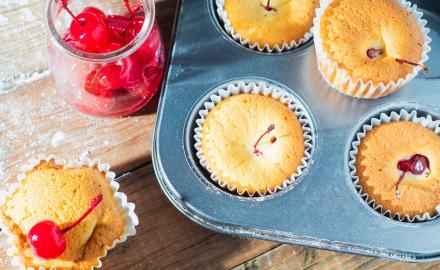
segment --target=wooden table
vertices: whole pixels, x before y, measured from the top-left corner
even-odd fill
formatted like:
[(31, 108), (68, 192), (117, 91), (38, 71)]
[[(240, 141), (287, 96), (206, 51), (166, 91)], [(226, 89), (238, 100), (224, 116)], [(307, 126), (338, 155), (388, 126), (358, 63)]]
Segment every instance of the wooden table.
[[(399, 269), (403, 268), (440, 269), (440, 264), (406, 264), (390, 261), (305, 248), (257, 240), (234, 238), (209, 231), (192, 222), (175, 209), (162, 192), (156, 180), (151, 161), (151, 140), (158, 98), (141, 111), (130, 117), (119, 119), (95, 118), (78, 113), (57, 97), (53, 80), (49, 77), (38, 78), (48, 73), (44, 55), (44, 30), (41, 22), (42, 0), (10, 1), (0, 0), (0, 59), (3, 65), (0, 69), (0, 77), (3, 87), (7, 84), (24, 84), (19, 90), (0, 96), (0, 186), (3, 190), (9, 183), (14, 182), (20, 165), (29, 158), (41, 153), (46, 154), (53, 153), (64, 158), (73, 158), (87, 154), (92, 158), (96, 157), (111, 164), (113, 169), (118, 173), (122, 191), (126, 193), (130, 201), (136, 203), (136, 212), (140, 219), (140, 224), (137, 228), (137, 235), (112, 250), (104, 260), (104, 269), (293, 269), (302, 268), (350, 269), (354, 268), (369, 269)], [(169, 43), (176, 4), (175, 0), (157, 1), (157, 18), (167, 45)], [(0, 269), (10, 269), (9, 259), (6, 255), (2, 237), (0, 244)], [(23, 81), (22, 76), (32, 74), (32, 80), (27, 79)], [(15, 75), (5, 81), (10, 74)]]

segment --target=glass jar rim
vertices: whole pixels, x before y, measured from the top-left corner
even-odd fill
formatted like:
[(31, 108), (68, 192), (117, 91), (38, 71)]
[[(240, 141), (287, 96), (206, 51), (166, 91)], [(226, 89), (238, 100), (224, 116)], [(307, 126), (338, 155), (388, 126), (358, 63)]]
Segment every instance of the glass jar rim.
[(140, 0), (144, 6), (144, 10), (148, 11), (149, 19), (146, 16), (140, 32), (135, 36), (136, 37), (123, 47), (117, 50), (105, 53), (94, 53), (86, 52), (76, 49), (64, 42), (63, 38), (59, 35), (51, 18), (51, 10), (53, 5), (57, 5), (56, 0), (47, 0), (45, 6), (44, 23), (48, 37), (52, 42), (54, 44), (65, 53), (77, 59), (88, 62), (99, 63), (104, 63), (116, 61), (128, 56), (135, 52), (145, 41), (151, 33), (155, 19), (155, 4), (154, 0)]

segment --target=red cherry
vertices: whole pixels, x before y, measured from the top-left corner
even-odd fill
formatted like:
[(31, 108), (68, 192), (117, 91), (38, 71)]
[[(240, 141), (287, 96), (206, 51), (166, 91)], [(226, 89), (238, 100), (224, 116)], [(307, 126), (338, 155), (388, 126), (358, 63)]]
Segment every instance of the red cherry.
[(121, 66), (114, 64), (107, 64), (98, 69), (93, 71), (87, 75), (84, 85), (84, 89), (88, 92), (96, 96), (108, 98), (112, 97), (113, 91), (118, 89), (122, 87), (125, 83), (121, 76)]
[(60, 229), (53, 221), (47, 220), (38, 223), (34, 225), (28, 234), (28, 239), (29, 243), (33, 250), (35, 254), (42, 258), (47, 259), (51, 259), (59, 257), (64, 251), (66, 247), (66, 241), (64, 237), (61, 233)]
[(116, 34), (121, 37), (124, 37), (125, 30), (127, 27), (130, 21), (130, 19), (124, 16), (116, 15), (109, 15), (108, 18), (108, 28), (111, 30)]
[(93, 13), (87, 12), (82, 12), (76, 16), (76, 20), (72, 21), (69, 29), (70, 35), (73, 39), (77, 41), (77, 45), (83, 50), (87, 52), (98, 52), (100, 48), (104, 47), (108, 41), (108, 31), (106, 23), (102, 19), (101, 17)]
[(415, 175), (419, 175), (423, 174), (426, 170), (430, 171), (430, 164), (429, 160), (426, 156), (418, 154), (414, 154), (410, 159), (398, 161), (397, 165), (397, 169), (401, 171), (403, 171), (402, 172), (396, 184), (395, 194), (397, 199), (400, 199), (400, 194), (398, 189), (399, 185), (407, 172), (410, 172)]
[(384, 51), (382, 50), (384, 49), (378, 48), (369, 48), (366, 52), (368, 57), (371, 59), (377, 58), (378, 57), (382, 55)]
[(125, 38), (127, 42), (129, 42), (135, 38), (142, 28), (142, 27), (144, 23), (144, 17), (140, 16), (136, 16), (138, 17), (135, 17), (130, 21), (125, 30)]
[(119, 49), (123, 47), (121, 46), (123, 45), (113, 42), (106, 44), (106, 46), (102, 48), (100, 52), (101, 52), (105, 53), (114, 51)]
[(108, 19), (107, 18), (106, 14), (101, 10), (95, 7), (91, 6), (87, 7), (81, 12), (87, 12), (92, 13), (96, 15), (102, 19), (102, 21), (103, 21), (107, 24)]
[(64, 235), (66, 233), (76, 226), (92, 212), (101, 202), (103, 198), (101, 194), (92, 199), (90, 206), (86, 212), (77, 220), (65, 228), (61, 230), (57, 224), (52, 221), (48, 220), (42, 221), (34, 225), (29, 232), (27, 236), (28, 241), (35, 255), (44, 259), (53, 259), (59, 257), (63, 253), (66, 248), (66, 241)]
[(121, 79), (122, 79), (124, 83), (124, 87), (133, 87), (142, 82), (143, 78), (143, 66), (141, 62), (134, 55), (130, 55), (130, 56), (124, 58), (119, 61), (121, 64), (122, 69), (121, 72)]
[(158, 59), (157, 55), (162, 43), (161, 38), (157, 24), (154, 24), (151, 33), (147, 39), (141, 46), (134, 54), (137, 58), (141, 59), (142, 62), (151, 62), (152, 60), (156, 60)]

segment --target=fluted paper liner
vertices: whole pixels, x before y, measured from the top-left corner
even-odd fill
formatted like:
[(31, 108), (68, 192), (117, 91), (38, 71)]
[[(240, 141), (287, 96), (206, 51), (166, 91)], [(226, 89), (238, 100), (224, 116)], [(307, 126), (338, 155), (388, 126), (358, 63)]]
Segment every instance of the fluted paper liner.
[[(317, 56), (318, 68), (323, 77), (330, 86), (347, 95), (360, 98), (378, 98), (386, 96), (396, 91), (405, 84), (414, 78), (422, 68), (417, 65), (411, 73), (407, 74), (405, 78), (401, 78), (396, 81), (390, 81), (385, 84), (381, 82), (376, 84), (371, 80), (356, 79), (351, 77), (345, 69), (339, 67), (337, 62), (332, 61), (322, 47), (322, 40), (320, 36), (320, 22), (322, 16), (332, 0), (320, 0), (320, 7), (316, 11), (316, 16), (314, 19), (314, 36), (315, 48)], [(413, 16), (417, 23), (421, 31), (423, 38), (423, 49), (421, 59), (417, 64), (424, 64), (428, 59), (428, 54), (431, 50), (429, 43), (432, 41), (428, 34), (430, 30), (426, 27), (427, 21), (422, 19), (423, 13), (417, 10), (417, 5), (413, 5), (409, 2), (404, 0), (395, 0)]]
[(224, 29), (227, 33), (230, 36), (237, 42), (243, 46), (255, 50), (262, 52), (267, 52), (271, 53), (275, 52), (278, 53), (291, 50), (297, 48), (302, 45), (308, 41), (313, 37), (313, 33), (312, 28), (307, 32), (304, 35), (301, 39), (297, 40), (293, 40), (287, 43), (277, 44), (273, 46), (267, 43), (262, 44), (256, 43), (251, 43), (249, 39), (245, 39), (237, 32), (233, 28), (232, 24), (228, 18), (226, 10), (224, 8), (225, 0), (215, 0), (217, 13), (221, 20)]
[[(199, 159), (200, 164), (210, 173), (211, 180), (216, 183), (221, 187), (228, 190), (233, 193), (243, 195), (255, 196), (255, 194), (262, 196), (269, 194), (273, 194), (278, 191), (283, 190), (293, 183), (297, 183), (299, 178), (305, 171), (309, 165), (313, 143), (313, 134), (309, 122), (310, 122), (303, 106), (299, 101), (286, 91), (280, 88), (262, 81), (238, 81), (219, 87), (215, 94), (211, 95), (197, 115), (201, 116), (196, 121), (197, 126), (194, 131), (195, 144), (196, 154)], [(276, 187), (272, 190), (268, 189), (263, 193), (257, 191), (253, 195), (246, 191), (239, 193), (236, 186), (231, 186), (218, 177), (215, 172), (208, 163), (203, 153), (201, 145), (203, 126), (205, 120), (210, 111), (219, 103), (230, 96), (244, 93), (262, 95), (274, 98), (287, 105), (295, 114), (301, 125), (303, 132), (305, 149), (303, 157), (300, 164), (295, 172), (287, 179), (285, 179), (281, 185)]]
[(368, 123), (363, 125), (361, 131), (356, 134), (355, 139), (351, 144), (351, 148), (349, 154), (349, 164), (350, 176), (359, 195), (368, 205), (378, 212), (387, 217), (400, 221), (410, 222), (419, 221), (426, 221), (434, 219), (440, 215), (440, 204), (436, 208), (436, 216), (431, 217), (429, 213), (427, 212), (420, 215), (410, 216), (408, 213), (402, 216), (398, 211), (393, 215), (391, 211), (387, 209), (373, 199), (370, 198), (368, 194), (364, 192), (357, 176), (356, 163), (356, 157), (358, 153), (358, 148), (362, 140), (366, 135), (369, 132), (375, 127), (385, 123), (400, 121), (410, 121), (421, 125), (426, 128), (432, 129), (436, 134), (440, 135), (440, 120), (434, 121), (429, 113), (426, 117), (421, 117), (417, 116), (417, 111), (413, 110), (409, 112), (405, 109), (401, 109), (400, 112), (394, 111), (390, 112), (389, 114), (381, 113), (379, 117), (371, 118)]
[[(123, 193), (118, 191), (119, 187), (119, 183), (115, 181), (115, 173), (109, 170), (110, 168), (109, 164), (103, 163), (96, 159), (91, 160), (86, 157), (80, 159), (67, 161), (64, 159), (57, 158), (53, 155), (46, 156), (41, 155), (36, 158), (32, 158), (27, 165), (22, 166), (22, 173), (17, 176), (18, 181), (10, 186), (7, 192), (0, 193), (0, 206), (5, 203), (7, 198), (13, 194), (19, 186), (20, 182), (26, 177), (25, 173), (31, 170), (43, 161), (49, 161), (53, 160), (56, 164), (68, 168), (95, 167), (100, 172), (104, 173), (106, 178), (114, 192), (113, 198), (119, 203), (120, 207), (125, 213), (125, 219), (126, 223), (124, 233), (108, 247), (106, 247), (105, 254), (98, 258), (98, 263), (90, 269), (102, 268), (101, 258), (105, 257), (108, 251), (114, 247), (119, 243), (125, 242), (128, 236), (132, 236), (136, 234), (136, 230), (135, 228), (139, 223), (138, 218), (134, 211), (135, 205), (132, 203), (127, 202), (127, 196)], [(15, 245), (16, 239), (15, 235), (8, 232), (7, 227), (0, 223), (2, 230), (7, 236), (7, 241), (10, 246), (7, 251), (7, 254), (12, 257), (11, 263), (13, 266), (17, 266), (21, 269), (32, 270), (36, 270), (34, 267), (26, 267), (23, 262), (21, 257), (18, 256), (18, 253)], [(47, 269), (41, 266), (37, 270), (45, 270)]]

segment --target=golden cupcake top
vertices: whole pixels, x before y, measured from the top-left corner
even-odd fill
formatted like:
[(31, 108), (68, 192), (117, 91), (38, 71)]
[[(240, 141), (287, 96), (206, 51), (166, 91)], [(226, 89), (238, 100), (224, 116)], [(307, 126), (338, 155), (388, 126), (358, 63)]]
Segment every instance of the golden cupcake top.
[(304, 155), (305, 149), (303, 131), (301, 125), (294, 112), (278, 100), (258, 94), (239, 94), (227, 98), (215, 106), (209, 113), (202, 126), (201, 147), (203, 154), (209, 166), (218, 177), (221, 183), (226, 183), (229, 189), (236, 189), (239, 194), (246, 192), (252, 196), (257, 191), (263, 194), (268, 190), (274, 191), (276, 187), (282, 186), (283, 182), (295, 173)]
[[(52, 267), (59, 269), (90, 269), (98, 264), (98, 258), (104, 255), (107, 249), (124, 233), (125, 225), (124, 214), (119, 204), (113, 197), (114, 192), (104, 174), (93, 167), (70, 168), (64, 168), (51, 162), (43, 162), (27, 173), (15, 191), (0, 208), (3, 224), (16, 239), (17, 256), (22, 260), (25, 266), (37, 268), (42, 266), (48, 269)], [(35, 246), (30, 242), (44, 236), (31, 233), (39, 230), (37, 225), (46, 225), (50, 221), (66, 232), (62, 236), (65, 242), (65, 248), (60, 256), (50, 259), (40, 257), (45, 252), (36, 254)], [(85, 217), (80, 223), (73, 225), (81, 216)], [(89, 210), (88, 215), (84, 214)]]
[(393, 215), (398, 212), (402, 216), (407, 214), (411, 217), (428, 213), (432, 216), (436, 214), (435, 207), (440, 204), (440, 138), (434, 131), (419, 124), (407, 121), (398, 121), (380, 125), (374, 128), (362, 139), (356, 159), (356, 166), (359, 183), (363, 187), (363, 192), (368, 194), (370, 200), (375, 200), (377, 204), (383, 205), (384, 210), (390, 210)]
[(422, 58), (424, 40), (419, 26), (413, 16), (395, 0), (373, 0), (369, 1), (359, 0), (334, 0), (329, 4), (321, 18), (319, 31), (322, 42), (322, 49), (328, 56), (330, 60), (337, 63), (338, 68), (345, 69), (350, 77), (366, 81), (370, 80), (376, 83), (386, 83), (398, 80), (413, 72), (415, 66)]
[(271, 47), (278, 44), (281, 48), (282, 44), (301, 40), (312, 27), (315, 10), (318, 6), (318, 0), (225, 0), (224, 9), (234, 31), (240, 35), (243, 40), (249, 39), (251, 45), (256, 43), (262, 46), (267, 43)]

